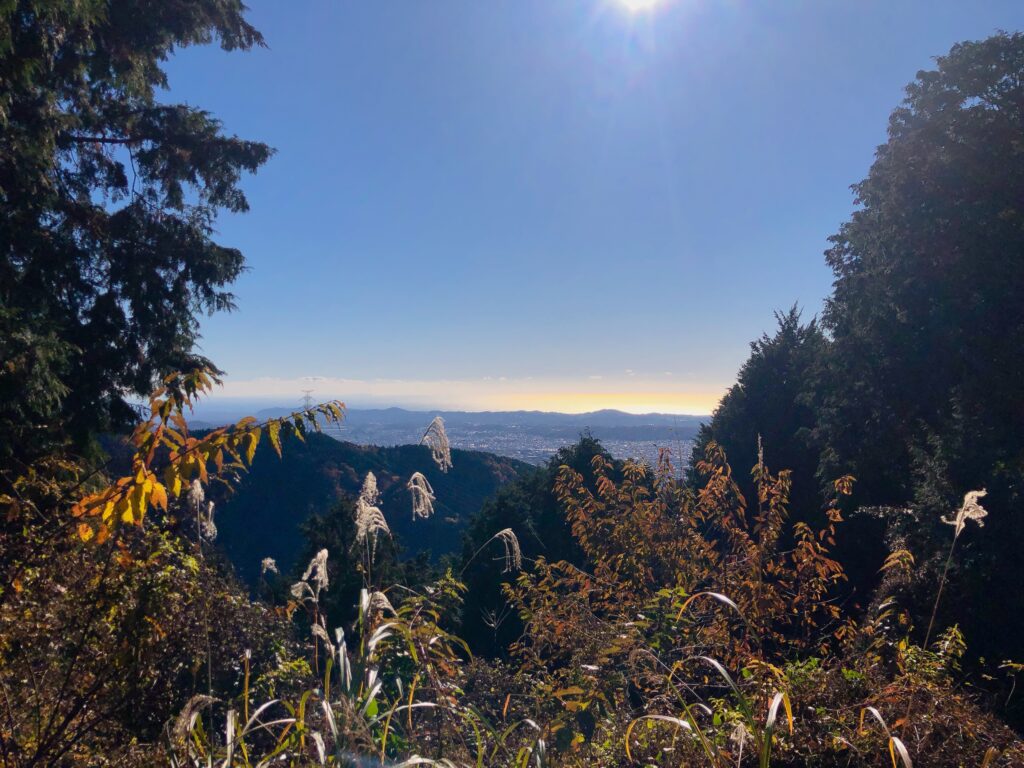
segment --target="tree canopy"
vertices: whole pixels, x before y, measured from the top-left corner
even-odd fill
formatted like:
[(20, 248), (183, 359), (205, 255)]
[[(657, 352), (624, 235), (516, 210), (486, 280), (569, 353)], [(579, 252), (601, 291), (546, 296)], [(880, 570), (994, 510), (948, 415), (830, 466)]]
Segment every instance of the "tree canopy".
[(707, 445), (713, 440), (725, 449), (731, 463), (738, 473), (737, 481), (747, 498), (757, 498), (749, 470), (759, 461), (759, 441), (768, 464), (774, 468), (791, 470), (795, 479), (793, 504), (801, 514), (813, 517), (823, 503), (815, 477), (819, 453), (808, 443), (808, 437), (815, 424), (814, 414), (803, 398), (807, 383), (825, 348), (826, 340), (815, 319), (802, 325), (800, 310), (795, 305), (784, 313), (776, 313), (777, 329), (773, 336), (765, 335), (751, 343), (751, 354), (740, 370), (736, 383), (725, 393), (709, 423), (701, 425), (691, 459), (691, 478), (697, 463), (703, 460)]
[(1024, 470), (1024, 406), (1018, 392), (1024, 361), (1024, 34), (999, 33), (983, 41), (958, 43), (929, 70), (919, 72), (890, 119), (887, 143), (879, 147), (867, 178), (854, 186), (857, 208), (832, 239), (826, 258), (835, 275), (834, 291), (827, 301), (820, 328), (801, 329), (793, 315), (781, 317), (778, 335), (754, 342), (750, 357), (701, 436), (701, 449), (711, 438), (724, 445), (738, 471), (751, 466), (757, 433), (763, 435), (769, 464), (775, 469), (795, 469), (794, 516), (810, 519), (800, 485), (816, 463), (820, 484), (848, 473), (856, 477), (853, 500), (876, 514), (855, 516), (854, 548), (841, 553), (862, 596), (877, 580), (874, 548), (881, 544), (880, 520), (889, 525), (888, 545), (909, 544), (921, 562), (915, 588), (928, 592), (942, 565), (949, 529), (940, 522), (972, 490), (987, 489), (986, 505), (993, 513), (960, 557), (965, 566), (949, 586), (954, 599), (976, 605), (961, 626), (982, 654), (1012, 654), (1004, 638), (1020, 636), (1020, 613), (982, 595), (1020, 594), (1023, 579), (1015, 561), (1024, 540), (1018, 514)]
[(225, 51), (263, 45), (263, 38), (244, 18), (240, 0), (120, 0), (74, 3), (23, 0), (3, 4), (0, 14), (0, 354), (0, 429), (6, 438), (0, 446), (0, 463), (24, 462), (58, 444), (81, 450), (97, 431), (123, 426), (135, 418), (128, 402), (133, 394), (147, 394), (162, 375), (205, 363), (194, 352), (200, 314), (231, 309), (234, 301), (227, 287), (243, 269), (242, 253), (213, 239), (218, 211), (245, 212), (248, 203), (238, 184), (243, 173), (256, 171), (272, 155), (269, 146), (226, 135), (217, 119), (199, 108), (159, 100), (169, 83), (162, 64), (178, 48), (217, 40)]
[(860, 207), (833, 238), (826, 258), (835, 275), (834, 295), (828, 300), (822, 321), (832, 337), (827, 376), (817, 389), (821, 439), (827, 469), (849, 471), (862, 478), (865, 498), (888, 502), (909, 501), (925, 470), (945, 486), (944, 503), (985, 482), (995, 466), (1024, 467), (1020, 436), (1024, 431), (1024, 406), (1017, 390), (1024, 368), (1024, 267), (1024, 35), (1001, 33), (982, 41), (959, 43), (908, 86), (905, 101), (890, 117), (888, 141), (878, 151), (867, 178), (853, 187)]

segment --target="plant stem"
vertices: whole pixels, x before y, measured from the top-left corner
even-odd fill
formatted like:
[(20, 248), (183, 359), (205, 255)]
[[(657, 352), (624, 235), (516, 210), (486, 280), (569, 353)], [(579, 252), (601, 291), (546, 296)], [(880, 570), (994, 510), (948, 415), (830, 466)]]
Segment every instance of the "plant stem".
[[(934, 626), (941, 598), (947, 578), (959, 532), (955, 532), (953, 539), (941, 576), (929, 623), (926, 632), (923, 647), (926, 651), (927, 649)], [(909, 726), (910, 719), (914, 703), (914, 692), (911, 691), (907, 709), (904, 719), (903, 725), (904, 733)]]
[(958, 536), (955, 534), (944, 566), (932, 612), (924, 642), (924, 648), (927, 649), (936, 618), (938, 609), (954, 551)]
[[(209, 610), (209, 593), (204, 589), (203, 594), (203, 621), (205, 641), (207, 682), (207, 694), (209, 698), (213, 699), (212, 670), (212, 651), (210, 635)], [(203, 545), (202, 522), (200, 505), (196, 503), (195, 508), (197, 550), (201, 567), (204, 562)], [(212, 706), (208, 711), (208, 730), (211, 740), (214, 728)], [(212, 765), (212, 752), (213, 746), (211, 741), (207, 764)]]

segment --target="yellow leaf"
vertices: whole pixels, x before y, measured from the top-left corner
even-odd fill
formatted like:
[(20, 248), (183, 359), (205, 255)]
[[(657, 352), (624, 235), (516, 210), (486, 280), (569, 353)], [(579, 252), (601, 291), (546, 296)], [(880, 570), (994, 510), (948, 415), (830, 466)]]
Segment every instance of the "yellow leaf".
[(141, 523), (147, 510), (149, 495), (149, 489), (144, 486), (137, 488), (133, 504), (135, 515), (135, 522)]
[[(146, 506), (147, 492), (144, 485), (137, 485), (132, 491), (129, 497), (129, 507), (135, 522), (141, 522), (144, 515)], [(133, 522), (131, 519), (125, 520), (122, 514), (122, 519), (126, 522)]]
[(77, 532), (81, 540), (86, 542), (93, 538), (94, 534), (93, 528), (88, 523), (80, 523), (77, 528)]
[(133, 510), (132, 509), (131, 495), (119, 499), (114, 509), (115, 516), (123, 522), (130, 523), (134, 522)]
[(269, 439), (272, 446), (280, 458), (282, 454), (280, 438), (280, 421), (274, 420), (269, 422), (267, 426)]
[(255, 454), (261, 435), (261, 430), (257, 427), (247, 434), (246, 451), (246, 456), (247, 462), (251, 467)]
[(170, 494), (176, 498), (180, 495), (182, 488), (182, 482), (176, 464), (169, 464), (164, 471), (164, 485), (170, 492)]
[(167, 493), (165, 487), (159, 483), (154, 483), (151, 496), (151, 503), (155, 506), (166, 511), (168, 503)]
[(175, 446), (179, 446), (184, 444), (185, 440), (184, 436), (172, 428), (170, 427), (165, 427), (164, 430), (163, 435), (165, 439), (165, 443), (171, 443)]

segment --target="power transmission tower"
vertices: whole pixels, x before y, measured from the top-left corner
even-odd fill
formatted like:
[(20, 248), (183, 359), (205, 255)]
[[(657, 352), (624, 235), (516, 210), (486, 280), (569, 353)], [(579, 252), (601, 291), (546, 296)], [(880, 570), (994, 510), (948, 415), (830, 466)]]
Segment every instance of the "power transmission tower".
[(308, 410), (313, 407), (313, 402), (312, 393), (315, 391), (310, 389), (311, 390), (302, 390), (304, 394), (302, 400), (304, 409)]

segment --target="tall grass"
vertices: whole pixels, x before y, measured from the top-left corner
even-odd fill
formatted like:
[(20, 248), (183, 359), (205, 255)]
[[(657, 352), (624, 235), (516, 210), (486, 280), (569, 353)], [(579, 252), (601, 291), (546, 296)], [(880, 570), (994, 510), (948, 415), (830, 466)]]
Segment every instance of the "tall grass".
[[(830, 510), (831, 528), (821, 535), (796, 526), (797, 551), (778, 551), (787, 486), (785, 476), (773, 477), (759, 459), (757, 517), (750, 524), (721, 467), (700, 495), (647, 478), (643, 470), (627, 467), (620, 484), (598, 474), (596, 495), (567, 475), (566, 510), (594, 571), (539, 559), (525, 572), (518, 539), (510, 528), (497, 532), (466, 560), (467, 566), (490, 547), (497, 549), (511, 579), (505, 593), (527, 628), (514, 649), (520, 668), (509, 672), (474, 660), (466, 644), (446, 628), (466, 589), (451, 574), (418, 589), (390, 590), (374, 582), (374, 538), (387, 528), (373, 477), (364, 483), (356, 546), (365, 564), (356, 620), (350, 629), (334, 628), (320, 609), (329, 555), (320, 551), (292, 590), (293, 606), (305, 608), (311, 628), (311, 652), (320, 683), (292, 697), (252, 701), (248, 657), (242, 692), (232, 702), (197, 697), (167, 733), (174, 766), (430, 766), (454, 768), (661, 765), (732, 767), (815, 764), (816, 757), (868, 766), (883, 758), (895, 768), (914, 768), (906, 737), (892, 732), (883, 713), (897, 701), (913, 706), (915, 665), (903, 662), (916, 652), (904, 637), (895, 660), (907, 669), (893, 680), (850, 651), (860, 645), (876, 648), (885, 624), (879, 620), (858, 627), (833, 607), (827, 588), (838, 579), (822, 542), (833, 535), (840, 513)], [(1006, 763), (998, 747), (989, 745), (961, 763), (989, 768)], [(954, 546), (966, 520), (980, 521), (976, 497), (955, 518)], [(861, 686), (865, 679), (880, 687), (846, 694), (842, 686)], [(219, 729), (205, 725), (201, 712), (218, 713)], [(825, 618), (817, 639), (810, 634), (818, 625), (801, 613)], [(655, 590), (654, 573), (675, 582)], [(935, 600), (937, 607), (953, 549)], [(681, 504), (683, 517), (666, 514)]]

